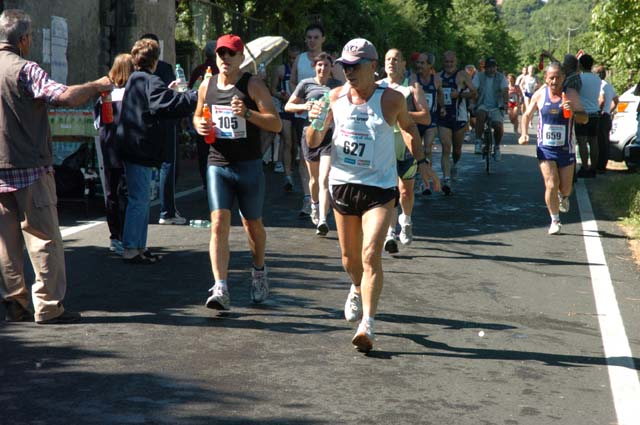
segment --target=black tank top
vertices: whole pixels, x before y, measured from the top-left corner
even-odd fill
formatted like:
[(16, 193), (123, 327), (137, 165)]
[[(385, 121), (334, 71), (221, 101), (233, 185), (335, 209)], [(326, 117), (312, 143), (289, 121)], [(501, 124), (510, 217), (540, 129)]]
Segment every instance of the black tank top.
[[(260, 132), (259, 128), (246, 120), (246, 137), (232, 139), (228, 138), (216, 138), (215, 143), (210, 146), (208, 160), (208, 165), (225, 166), (235, 162), (259, 159), (262, 158), (260, 142)], [(246, 107), (254, 111), (258, 109), (255, 103), (248, 94), (248, 82), (252, 75), (245, 72), (232, 89), (224, 90), (217, 89), (218, 75), (211, 76), (204, 102), (210, 105), (230, 106), (231, 101), (234, 95), (245, 102)]]

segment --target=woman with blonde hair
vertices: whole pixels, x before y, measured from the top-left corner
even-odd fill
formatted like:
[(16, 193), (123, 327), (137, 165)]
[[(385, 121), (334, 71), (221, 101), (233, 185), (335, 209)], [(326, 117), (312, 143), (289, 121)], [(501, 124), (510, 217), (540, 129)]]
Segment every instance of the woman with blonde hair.
[(102, 114), (102, 97), (97, 101), (94, 110), (95, 126), (99, 129), (100, 141), (100, 147), (103, 159), (105, 202), (106, 217), (110, 235), (110, 243), (109, 250), (119, 255), (123, 253), (122, 237), (126, 204), (126, 183), (123, 163), (116, 152), (116, 130), (124, 92), (124, 88), (129, 77), (134, 70), (131, 54), (124, 53), (117, 55), (108, 75), (114, 85), (114, 89), (111, 93), (111, 98), (113, 122), (105, 123)]

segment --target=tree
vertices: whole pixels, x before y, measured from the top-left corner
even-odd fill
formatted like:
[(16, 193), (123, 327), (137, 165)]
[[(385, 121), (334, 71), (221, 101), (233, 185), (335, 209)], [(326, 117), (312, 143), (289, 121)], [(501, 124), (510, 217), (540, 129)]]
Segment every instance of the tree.
[(620, 92), (629, 87), (631, 82), (635, 83), (637, 78), (636, 73), (640, 66), (640, 34), (635, 27), (635, 23), (640, 22), (640, 3), (636, 0), (602, 0), (594, 8), (591, 17), (591, 22), (594, 32), (594, 47), (597, 56), (601, 57), (603, 62), (611, 68), (614, 86)]

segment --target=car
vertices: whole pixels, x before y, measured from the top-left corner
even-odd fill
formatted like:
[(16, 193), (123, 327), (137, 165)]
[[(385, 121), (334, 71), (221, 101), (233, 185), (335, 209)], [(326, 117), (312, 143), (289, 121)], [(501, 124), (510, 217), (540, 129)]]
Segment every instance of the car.
[(619, 96), (619, 101), (616, 112), (612, 120), (612, 125), (610, 133), (609, 156), (610, 161), (625, 162), (629, 170), (636, 170), (640, 165), (640, 139), (637, 135), (639, 131), (638, 114), (637, 110), (640, 103), (640, 96), (635, 95), (636, 86), (634, 86)]

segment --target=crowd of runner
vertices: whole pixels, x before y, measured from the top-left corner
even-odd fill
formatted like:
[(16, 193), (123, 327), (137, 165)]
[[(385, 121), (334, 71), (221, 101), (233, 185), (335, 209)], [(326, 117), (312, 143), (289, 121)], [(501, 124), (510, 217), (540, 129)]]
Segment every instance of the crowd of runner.
[[(108, 177), (107, 207), (112, 249), (119, 251), (126, 264), (156, 264), (162, 259), (147, 248), (147, 226), (149, 221), (151, 170), (166, 165), (166, 156), (153, 142), (162, 137), (164, 121), (190, 117), (201, 146), (201, 171), (208, 198), (211, 224), (210, 257), (214, 282), (205, 301), (207, 308), (226, 311), (231, 305), (228, 277), (232, 209), (237, 204), (251, 252), (251, 300), (260, 304), (270, 295), (265, 253), (267, 236), (262, 220), (265, 185), (263, 154), (278, 133), (274, 172), (283, 174), (282, 189), (291, 193), (299, 180), (303, 194), (300, 215), (309, 216), (319, 237), (330, 232), (328, 217), (332, 210), (341, 250), (342, 264), (352, 282), (344, 306), (345, 320), (359, 323), (351, 343), (365, 353), (373, 347), (375, 316), (383, 285), (382, 252), (398, 253), (398, 244), (409, 245), (413, 240), (412, 217), (415, 196), (453, 195), (465, 139), (475, 144), (475, 153), (482, 153), (481, 136), (486, 121), (496, 130), (492, 157), (500, 162), (506, 113), (521, 144), (528, 143), (533, 114), (538, 113), (537, 156), (545, 187), (545, 199), (551, 219), (549, 234), (561, 232), (560, 212), (568, 212), (575, 170), (574, 123), (582, 164), (577, 176), (592, 177), (606, 169), (606, 150), (598, 152), (598, 128), (614, 108), (616, 95), (604, 78), (603, 68), (592, 74), (593, 58), (566, 56), (562, 65), (553, 59), (540, 82), (533, 66), (525, 67), (519, 76), (501, 73), (493, 56), (461, 69), (454, 51), (443, 52), (441, 71), (437, 70), (438, 57), (431, 52), (415, 52), (408, 61), (400, 48), (391, 48), (381, 56), (374, 45), (362, 37), (349, 41), (338, 55), (323, 50), (325, 34), (321, 24), (310, 25), (305, 32), (306, 51), (291, 45), (270, 78), (241, 71), (245, 42), (237, 36), (229, 33), (207, 44), (207, 62), (197, 69), (190, 82), (197, 90), (177, 91), (178, 81), (166, 83), (158, 76), (159, 46), (152, 36), (140, 38), (129, 53), (117, 57), (108, 77), (81, 86), (67, 86), (53, 82), (39, 66), (22, 58), (31, 45), (31, 20), (22, 11), (6, 10), (0, 17), (0, 95), (3, 101), (0, 116), (0, 286), (9, 321), (34, 320), (41, 324), (76, 322), (81, 316), (61, 307), (66, 285), (62, 244), (56, 216), (45, 105), (77, 105), (98, 94), (111, 91), (115, 120), (107, 123), (99, 102), (96, 107), (96, 121), (100, 127)], [(35, 318), (30, 311), (22, 264), (23, 237), (37, 276), (32, 291)], [(440, 178), (431, 166), (432, 152), (437, 141), (441, 146)], [(160, 217), (162, 224), (184, 224), (176, 210)], [(24, 131), (23, 117), (44, 127), (36, 132)], [(32, 143), (41, 149), (33, 155), (20, 148), (22, 143)], [(126, 200), (120, 197), (125, 175), (127, 189)], [(15, 96), (21, 89), (27, 96)]]

